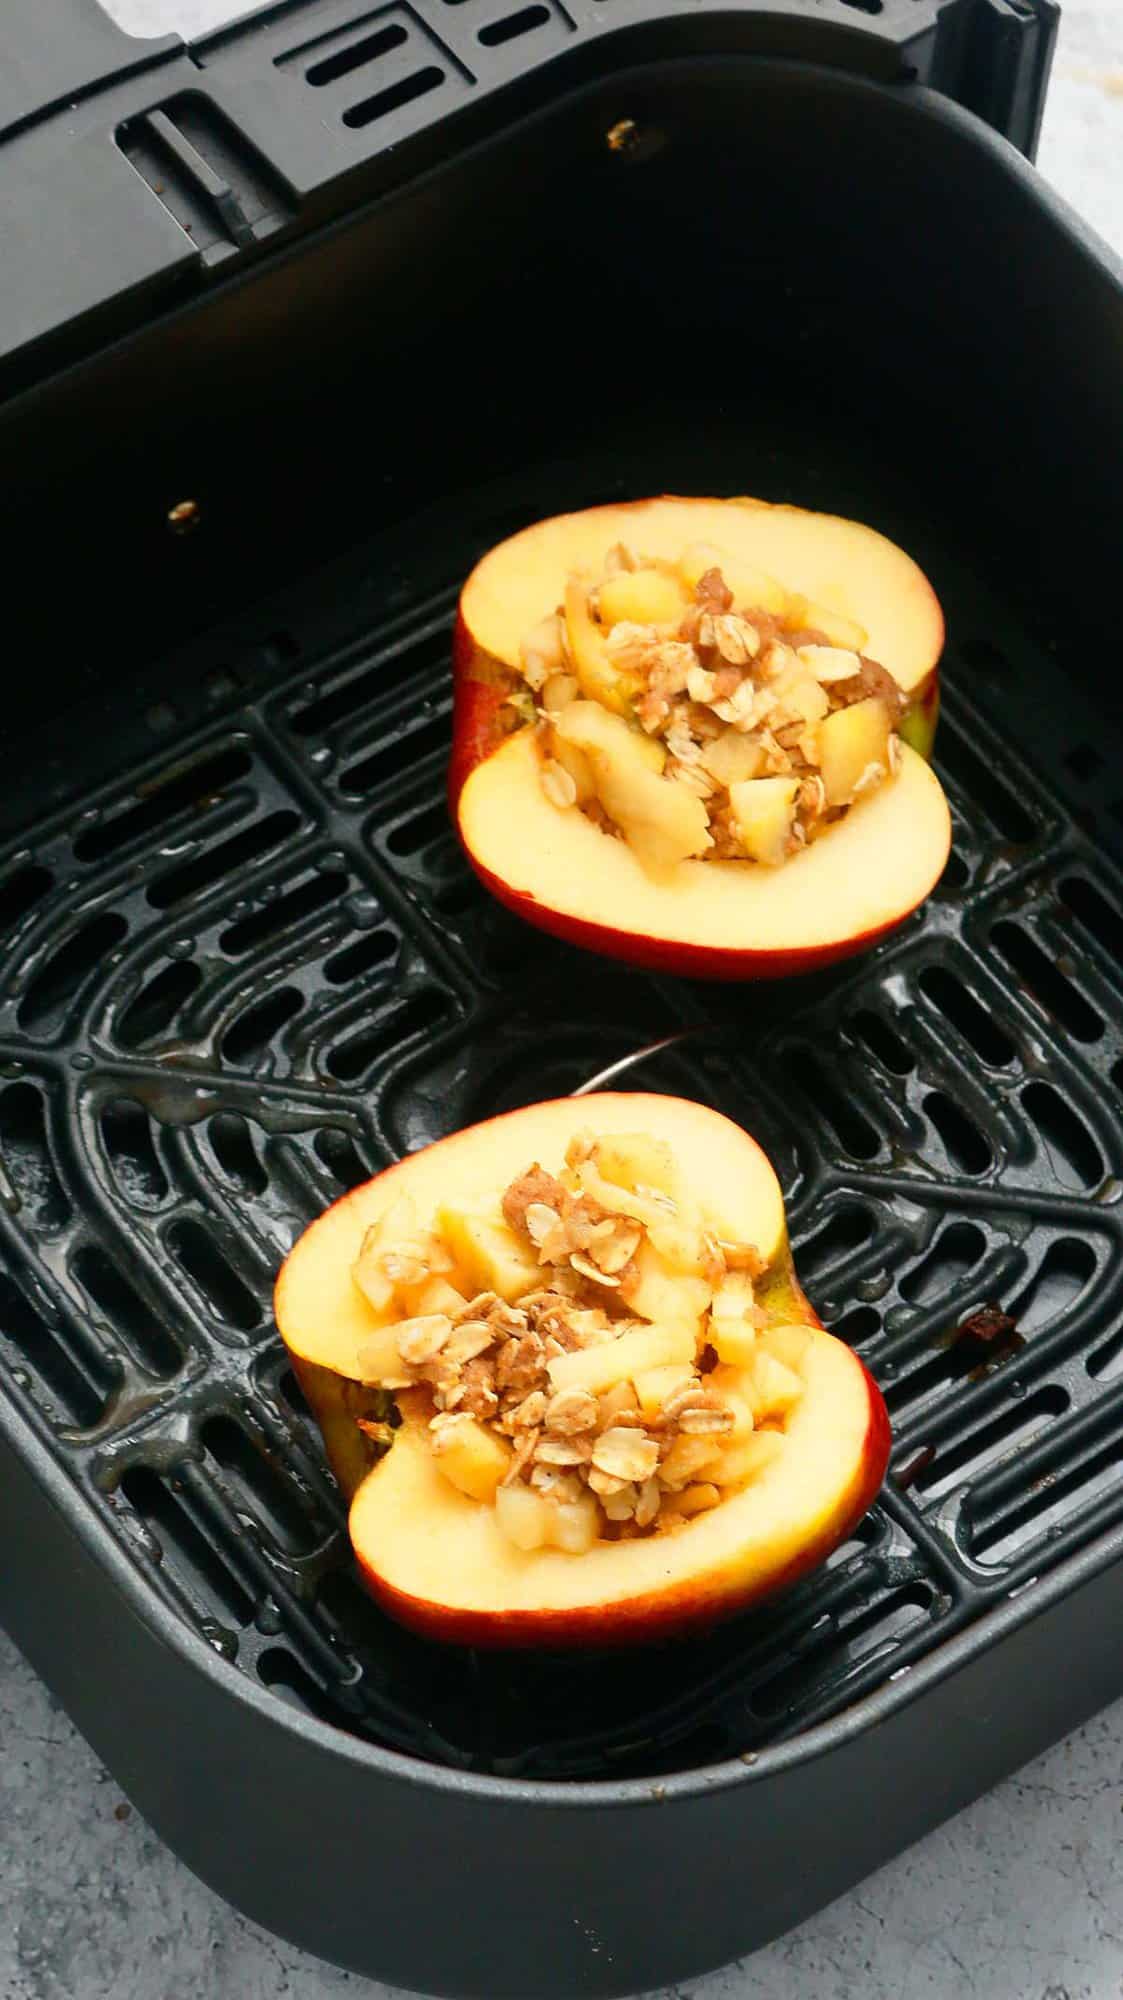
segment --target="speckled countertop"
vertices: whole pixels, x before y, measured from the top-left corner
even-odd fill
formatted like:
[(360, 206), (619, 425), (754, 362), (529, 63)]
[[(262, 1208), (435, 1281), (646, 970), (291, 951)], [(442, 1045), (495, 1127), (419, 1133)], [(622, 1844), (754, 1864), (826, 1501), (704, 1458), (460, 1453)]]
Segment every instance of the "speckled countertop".
[[(663, 2000), (976, 2000), (1120, 2000), (1123, 1995), (1123, 1871), (1118, 1864), (1123, 1822), (1123, 1702), (951, 1821), (819, 1916), (756, 1956), (666, 1995)], [(10, 1644), (0, 1635), (0, 2000), (175, 2000), (190, 1994), (225, 2000), (332, 2000), (345, 1994), (393, 2000), (393, 1991), (334, 1970), (274, 1940), (231, 1910), (195, 1879), (145, 1826)], [(1123, 251), (1123, 0), (1068, 0), (1039, 161), (1042, 171), (1117, 250)], [(109, 0), (109, 11), (133, 33), (197, 32), (243, 11), (229, 0)]]

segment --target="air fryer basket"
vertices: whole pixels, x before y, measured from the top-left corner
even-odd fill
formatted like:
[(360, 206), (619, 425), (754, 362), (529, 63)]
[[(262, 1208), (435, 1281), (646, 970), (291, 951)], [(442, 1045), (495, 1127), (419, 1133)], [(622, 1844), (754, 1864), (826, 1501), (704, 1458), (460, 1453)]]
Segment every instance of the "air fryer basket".
[[(33, 666), (14, 691), (0, 886), (0, 1465), (10, 1530), (0, 1610), (151, 1821), (204, 1877), (265, 1923), (359, 1970), (455, 1994), (620, 1993), (714, 1965), (789, 1925), (1114, 1693), (1123, 1534), (1123, 793), (1095, 580), (1114, 573), (1123, 408), (1119, 280), (1003, 144), (927, 92), (729, 55), (621, 70), (504, 129), (438, 172), (15, 404), (6, 433), (28, 475), (9, 525), (12, 642)], [(506, 1660), (435, 1647), (398, 1631), (352, 1581), (338, 1499), (270, 1319), (271, 1278), (298, 1230), (329, 1201), (402, 1153), (491, 1111), (574, 1089), (604, 1066), (669, 1036), (628, 1078), (713, 1102), (759, 1136), (782, 1174), (799, 1270), (821, 1314), (872, 1366), (895, 1420), (894, 1466), (878, 1506), (820, 1574), (714, 1635), (625, 1660)], [(727, 991), (626, 972), (533, 934), (485, 900), (456, 849), (443, 802), (454, 589), (482, 547), (541, 513), (657, 489), (754, 492), (859, 515), (901, 539), (933, 575), (950, 626), (937, 761), (954, 807), (955, 853), (931, 903), (869, 959), (792, 985)], [(970, 1308), (993, 1298), (1017, 1317), (1019, 1339), (996, 1350), (954, 1335)], [(47, 595), (24, 580), (35, 546), (58, 565)]]

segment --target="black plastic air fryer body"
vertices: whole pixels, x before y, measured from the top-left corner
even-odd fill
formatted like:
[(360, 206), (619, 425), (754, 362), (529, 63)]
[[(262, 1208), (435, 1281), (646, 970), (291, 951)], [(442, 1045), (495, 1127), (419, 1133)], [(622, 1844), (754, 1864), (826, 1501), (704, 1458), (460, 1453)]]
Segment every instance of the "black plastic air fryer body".
[[(1123, 770), (1110, 622), (1123, 496), (1123, 300), (1118, 269), (1028, 168), (1055, 22), (1045, 0), (832, 0), (682, 9), (653, 0), (292, 1), (192, 47), (131, 42), (80, 0), (39, 0), (8, 25), (0, 94), (0, 331), (6, 746), (0, 853), (0, 1614), (146, 1817), (203, 1878), (262, 1923), (346, 1966), (457, 1996), (612, 1994), (678, 1979), (774, 1937), (1119, 1692), (1123, 1561)], [(345, 1185), (488, 1110), (569, 1090), (634, 1048), (685, 1032), (629, 1075), (714, 1102), (757, 1132), (782, 1173), (799, 1267), (819, 1309), (879, 1376), (895, 1423), (894, 1469), (869, 1520), (816, 1578), (717, 1634), (622, 1660), (493, 1660), (400, 1634), (355, 1589), (335, 1490), (271, 1324), (270, 1281), (295, 1232)], [(527, 519), (596, 500), (661, 490), (754, 493), (859, 516), (901, 540), (932, 575), (949, 617), (938, 762), (955, 811), (954, 858), (930, 904), (865, 961), (776, 989), (712, 990), (579, 957), (489, 905), (456, 852), (441, 796), (449, 726), (448, 633), (457, 584), (482, 549)], [(1018, 1336), (991, 1347), (955, 1332), (986, 1298), (1016, 1315)]]

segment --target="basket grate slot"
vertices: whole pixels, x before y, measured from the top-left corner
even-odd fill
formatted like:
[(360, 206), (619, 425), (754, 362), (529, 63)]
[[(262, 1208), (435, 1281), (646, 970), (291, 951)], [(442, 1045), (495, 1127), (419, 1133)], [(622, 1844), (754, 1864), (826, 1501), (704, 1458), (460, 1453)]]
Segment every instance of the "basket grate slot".
[(1106, 953), (1112, 967), (1117, 970), (1123, 962), (1123, 914), (1115, 908), (1093, 883), (1083, 876), (1072, 875), (1063, 877), (1059, 886), (1061, 899), (1083, 927)]
[(961, 1290), (963, 1281), (976, 1267), (986, 1253), (987, 1240), (983, 1231), (973, 1223), (956, 1222), (942, 1231), (930, 1252), (900, 1280), (900, 1295), (913, 1304), (928, 1304), (937, 1299), (942, 1300)]
[(103, 964), (106, 958), (128, 933), (128, 923), (119, 913), (104, 911), (75, 926), (67, 939), (47, 956), (30, 983), (18, 1008), (20, 1026), (32, 1034), (43, 1035), (62, 1026), (73, 1003)]
[(1015, 971), (1034, 999), (1071, 1034), (1081, 1041), (1094, 1042), (1102, 1037), (1105, 1025), (1102, 1018), (1079, 991), (1054, 959), (1050, 958), (1023, 926), (1004, 918), (993, 926), (992, 939), (997, 949)]
[(160, 1207), (169, 1194), (169, 1181), (156, 1151), (151, 1118), (145, 1107), (132, 1097), (117, 1096), (102, 1105), (99, 1118), (101, 1138), (117, 1192), (126, 1205), (144, 1210)]
[(916, 1583), (893, 1591), (874, 1606), (828, 1630), (801, 1659), (755, 1688), (751, 1700), (757, 1714), (768, 1719), (778, 1718), (802, 1706), (822, 1692), (825, 1681), (836, 1681), (840, 1668), (851, 1675), (872, 1656), (896, 1649), (901, 1639), (930, 1618), (934, 1592)]
[(987, 1138), (960, 1104), (956, 1102), (943, 1090), (929, 1092), (924, 1101), (924, 1110), (939, 1137), (951, 1167), (969, 1176), (984, 1174), (992, 1166), (993, 1154)]
[(255, 1146), (252, 1129), (246, 1118), (235, 1112), (221, 1112), (208, 1121), (206, 1128), (212, 1151), (222, 1173), (232, 1186), (250, 1196), (261, 1195), (268, 1187), (268, 1175)]
[(292, 986), (282, 986), (237, 1015), (222, 1038), (222, 1054), (229, 1063), (243, 1065), (262, 1055), (277, 1035), (302, 1010), (304, 997), (300, 989)]
[(326, 868), (274, 899), (268, 901), (263, 909), (220, 932), (219, 948), (233, 958), (257, 951), (268, 942), (338, 902), (349, 886), (349, 877), (340, 870)]
[(961, 1033), (974, 1052), (988, 1067), (1005, 1068), (1014, 1060), (1015, 1046), (1001, 1024), (959, 977), (945, 966), (928, 966), (919, 975), (919, 985), (938, 1011)]
[(200, 1428), (200, 1441), (222, 1472), (227, 1488), (232, 1490), (235, 1503), (255, 1516), (277, 1547), (292, 1554), (306, 1551), (323, 1539), (327, 1528), (316, 1529), (302, 1505), (294, 1483), (268, 1463), (241, 1424), (231, 1417), (221, 1413), (205, 1420)]
[(15, 929), (22, 920), (46, 896), (53, 884), (53, 877), (47, 869), (33, 863), (14, 868), (0, 880), (0, 936)]
[(249, 774), (253, 758), (243, 749), (226, 747), (185, 767), (176, 767), (143, 785), (143, 795), (137, 802), (94, 817), (93, 823), (76, 835), (72, 848), (77, 859), (91, 863), (106, 859), (128, 845), (165, 831), (182, 815), (196, 816), (212, 808), (232, 787)]
[(259, 1303), (222, 1253), (213, 1233), (197, 1217), (184, 1217), (173, 1223), (168, 1232), (169, 1244), (186, 1274), (192, 1279), (219, 1320), (244, 1333), (252, 1332), (261, 1322), (262, 1312)]
[(152, 1532), (162, 1553), (164, 1573), (179, 1589), (197, 1616), (233, 1621), (236, 1626), (247, 1626), (253, 1614), (253, 1598), (218, 1551), (212, 1535), (194, 1516), (184, 1492), (173, 1490), (176, 1476), (163, 1477), (144, 1465), (135, 1465), (123, 1473), (119, 1487), (133, 1509)]
[(299, 827), (299, 815), (291, 809), (279, 809), (206, 851), (197, 858), (160, 876), (149, 887), (148, 900), (157, 910), (167, 910), (196, 896), (219, 882), (249, 861), (260, 859), (286, 842)]
[(915, 1490), (931, 1501), (971, 1477), (976, 1478), (997, 1461), (1024, 1448), (1031, 1438), (1064, 1414), (1069, 1406), (1069, 1397), (1060, 1386), (1047, 1386), (1022, 1400), (1018, 1400), (990, 1421), (973, 1430), (958, 1442), (938, 1450), (931, 1465), (920, 1472), (915, 1481)]
[(1089, 1188), (1100, 1182), (1104, 1172), (1104, 1165), (1096, 1142), (1075, 1109), (1049, 1084), (1038, 1081), (1027, 1085), (1022, 1093), (1022, 1102), (1038, 1131), (1057, 1179), (1062, 1185), (1076, 1189)]
[(54, 1161), (49, 1141), (45, 1100), (40, 1087), (30, 1082), (13, 1082), (0, 1090), (0, 1162), (18, 1202), (30, 1223), (47, 1234), (55, 1234), (69, 1222), (72, 1210)]
[(177, 960), (169, 963), (151, 977), (122, 1015), (119, 1030), (120, 1039), (126, 1049), (135, 1050), (167, 1034), (191, 998), (197, 993), (203, 982), (202, 972), (195, 963)]
[(55, 1315), (49, 1325), (46, 1316), (35, 1307), (7, 1272), (0, 1266), (0, 1352), (7, 1347), (14, 1380), (20, 1370), (30, 1370), (56, 1407), (49, 1413), (85, 1428), (94, 1426), (102, 1416), (121, 1373), (101, 1354), (93, 1338), (77, 1337)]
[(86, 1244), (73, 1254), (71, 1265), (74, 1275), (97, 1309), (104, 1313), (111, 1328), (122, 1336), (142, 1364), (160, 1377), (169, 1378), (176, 1374), (182, 1362), (182, 1353), (177, 1342), (141, 1298), (122, 1270), (100, 1244)]

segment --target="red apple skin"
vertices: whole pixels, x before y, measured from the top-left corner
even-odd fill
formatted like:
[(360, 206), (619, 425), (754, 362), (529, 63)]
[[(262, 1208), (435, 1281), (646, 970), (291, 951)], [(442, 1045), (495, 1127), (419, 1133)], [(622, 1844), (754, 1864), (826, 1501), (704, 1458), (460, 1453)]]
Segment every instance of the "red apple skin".
[[(513, 679), (510, 670), (482, 651), (459, 612), (453, 639), (454, 702), (453, 743), (448, 776), (449, 809), (465, 856), (480, 882), (495, 900), (532, 926), (567, 943), (651, 971), (718, 982), (780, 979), (813, 972), (867, 951), (899, 928), (908, 911), (885, 924), (824, 945), (786, 951), (721, 948), (653, 937), (575, 917), (556, 910), (508, 884), (480, 863), (461, 834), (458, 804), (466, 779), (505, 739), (517, 722), (515, 711), (505, 704)], [(934, 671), (909, 713), (918, 717), (917, 730), (908, 737), (921, 756), (930, 757), (939, 703), (938, 675)]]

